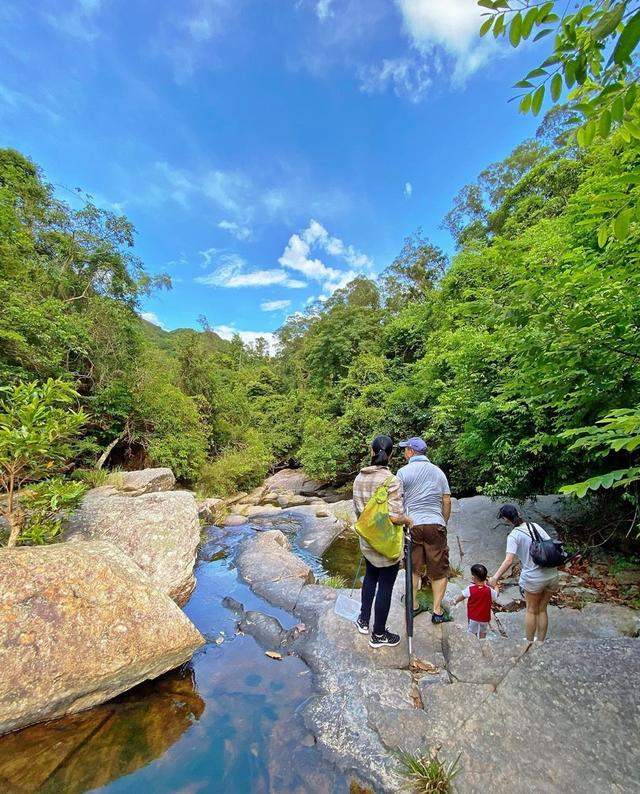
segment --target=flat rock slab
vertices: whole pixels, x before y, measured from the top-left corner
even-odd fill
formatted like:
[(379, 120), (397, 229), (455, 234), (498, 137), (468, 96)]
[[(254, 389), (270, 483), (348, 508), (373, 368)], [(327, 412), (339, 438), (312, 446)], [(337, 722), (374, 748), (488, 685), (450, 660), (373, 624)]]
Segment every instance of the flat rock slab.
[(261, 533), (240, 545), (236, 562), (241, 576), (251, 585), (252, 589), (274, 604), (286, 609), (293, 610), (304, 585), (315, 581), (311, 569), (291, 553), (289, 542), (283, 533), (278, 530), (268, 530)]
[(125, 472), (121, 475), (117, 475), (121, 478), (118, 488), (125, 492), (132, 492), (138, 495), (155, 492), (168, 491), (174, 488), (176, 482), (175, 477), (171, 469), (167, 468), (147, 468), (147, 469)]
[(508, 674), (495, 693), (478, 706), (469, 708), (469, 718), (462, 727), (455, 728), (443, 745), (443, 757), (454, 758), (460, 753), (461, 774), (456, 778), (456, 791), (471, 794), (483, 790), (521, 794), (536, 792), (634, 792), (640, 790), (640, 668), (640, 645), (636, 639), (618, 639), (550, 641), (532, 648)]
[[(592, 639), (622, 636), (637, 637), (640, 632), (640, 612), (626, 607), (605, 603), (591, 603), (580, 609), (548, 607), (549, 624), (547, 639), (573, 638), (582, 639)], [(524, 637), (525, 611), (502, 613), (496, 619), (509, 637)]]
[(123, 495), (112, 487), (92, 489), (84, 497), (79, 508), (68, 519), (64, 539), (77, 541), (94, 540), (107, 540), (113, 542), (129, 556), (162, 592), (166, 593), (180, 604), (184, 604), (195, 586), (194, 569), (200, 536), (197, 504), (193, 493), (186, 491), (153, 492), (137, 496)]
[(82, 543), (62, 543), (50, 546), (3, 549), (0, 553), (0, 733), (89, 708), (105, 701), (149, 678), (154, 678), (188, 660), (204, 640), (182, 611), (146, 577), (129, 557), (111, 542), (89, 541)]
[(444, 653), (448, 672), (453, 681), (466, 683), (487, 684), (497, 686), (528, 650), (530, 645), (526, 640), (510, 639), (480, 640), (454, 624), (445, 624)]

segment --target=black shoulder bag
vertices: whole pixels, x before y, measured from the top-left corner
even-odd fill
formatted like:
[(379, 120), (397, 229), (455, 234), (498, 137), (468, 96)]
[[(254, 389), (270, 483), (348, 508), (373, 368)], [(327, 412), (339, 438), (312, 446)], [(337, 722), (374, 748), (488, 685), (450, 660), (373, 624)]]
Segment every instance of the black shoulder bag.
[(563, 565), (568, 559), (570, 555), (564, 550), (562, 541), (551, 539), (543, 540), (534, 525), (526, 522), (532, 542), (530, 548), (530, 555), (534, 563), (543, 568), (557, 567)]

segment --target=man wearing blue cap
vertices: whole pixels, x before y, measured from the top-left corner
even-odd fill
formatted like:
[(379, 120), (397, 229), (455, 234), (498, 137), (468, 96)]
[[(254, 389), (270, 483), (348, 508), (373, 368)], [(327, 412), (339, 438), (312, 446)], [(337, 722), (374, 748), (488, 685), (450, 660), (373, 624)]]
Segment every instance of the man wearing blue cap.
[(422, 576), (425, 571), (431, 582), (434, 600), (432, 622), (438, 625), (446, 620), (442, 607), (442, 602), (447, 586), (449, 566), (449, 552), (447, 542), (446, 526), (451, 512), (450, 488), (445, 474), (427, 458), (427, 444), (420, 438), (414, 437), (400, 443), (407, 464), (398, 470), (397, 475), (403, 485), (405, 512), (413, 522), (412, 532), (413, 550), (412, 554), (413, 570), (413, 602), (414, 616), (422, 611), (417, 600), (417, 596)]

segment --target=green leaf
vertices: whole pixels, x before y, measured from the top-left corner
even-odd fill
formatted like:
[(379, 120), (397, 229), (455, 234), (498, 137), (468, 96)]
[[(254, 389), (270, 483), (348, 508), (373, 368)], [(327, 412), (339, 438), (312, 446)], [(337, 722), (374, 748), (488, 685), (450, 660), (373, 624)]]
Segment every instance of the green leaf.
[(600, 119), (598, 127), (598, 131), (601, 137), (605, 138), (609, 135), (611, 127), (611, 114), (609, 110), (605, 110), (602, 115)]
[(618, 122), (622, 121), (624, 114), (624, 102), (622, 96), (618, 96), (612, 104), (611, 109), (611, 114), (612, 120)]
[(548, 28), (542, 30), (537, 33), (533, 40), (535, 42), (543, 38), (553, 32), (552, 28)]
[(624, 101), (625, 109), (630, 110), (634, 105), (637, 93), (637, 87), (635, 83), (632, 83), (626, 93)]
[(631, 62), (631, 56), (640, 41), (640, 10), (638, 10), (629, 20), (626, 24), (613, 51), (613, 60), (616, 64), (621, 65)]
[(483, 22), (480, 28), (479, 35), (482, 37), (486, 35), (489, 31), (493, 25), (495, 17), (491, 16)]
[(590, 121), (585, 125), (584, 130), (585, 130), (584, 135), (585, 146), (589, 146), (593, 142), (597, 130), (596, 125), (594, 121)]
[(546, 76), (548, 73), (546, 69), (538, 67), (530, 71), (527, 75), (525, 79), (531, 79), (539, 77)]
[(604, 224), (599, 227), (598, 232), (598, 246), (603, 249), (610, 236), (610, 232), (608, 224)]
[(493, 29), (493, 34), (496, 38), (504, 32), (505, 28), (505, 15), (501, 14), (496, 18)]
[(615, 235), (618, 240), (623, 241), (628, 236), (632, 212), (631, 208), (626, 208), (620, 212), (614, 220), (613, 225), (613, 230)]
[(532, 94), (530, 93), (524, 96), (521, 101), (519, 107), (520, 112), (525, 113), (529, 112), (531, 108), (532, 100)]
[(543, 101), (545, 93), (545, 86), (543, 83), (534, 93), (532, 99), (531, 105), (531, 109), (534, 115), (538, 115), (542, 106)]
[(625, 3), (618, 3), (615, 7), (608, 12), (604, 14), (598, 23), (593, 29), (592, 34), (594, 39), (598, 41), (607, 37), (614, 32), (622, 19), (623, 14), (625, 7)]
[(623, 127), (635, 138), (640, 140), (640, 126), (637, 124), (630, 121), (625, 121)]
[(563, 82), (562, 77), (560, 73), (556, 73), (552, 79), (551, 84), (551, 96), (553, 101), (556, 102), (559, 98), (562, 92)]
[(477, 4), (478, 6), (492, 10), (496, 10), (495, 9), (494, 3), (490, 0), (477, 0)]
[(522, 17), (519, 11), (513, 18), (510, 25), (509, 32), (509, 39), (511, 44), (514, 48), (518, 46), (521, 40), (522, 22)]
[(524, 17), (522, 25), (522, 38), (527, 39), (530, 35), (532, 31), (534, 24), (537, 20), (538, 12), (537, 8), (533, 7), (528, 11)]
[(539, 25), (544, 22), (548, 14), (553, 10), (554, 6), (554, 2), (547, 2), (537, 10), (537, 19)]
[(534, 86), (535, 85), (528, 80), (524, 79), (516, 83), (514, 87), (519, 88), (533, 88)]
[(565, 63), (564, 71), (565, 75), (565, 81), (567, 88), (571, 88), (575, 83), (575, 72), (576, 66), (575, 61), (571, 60)]

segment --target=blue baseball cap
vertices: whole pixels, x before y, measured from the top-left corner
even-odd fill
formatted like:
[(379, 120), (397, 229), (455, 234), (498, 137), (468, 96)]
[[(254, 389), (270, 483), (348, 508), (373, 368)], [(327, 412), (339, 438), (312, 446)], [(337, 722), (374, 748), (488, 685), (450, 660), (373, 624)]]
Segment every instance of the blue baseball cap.
[(412, 450), (418, 454), (422, 454), (426, 453), (427, 449), (427, 445), (425, 441), (421, 438), (417, 437), (413, 437), (399, 443), (399, 447), (404, 448), (408, 448)]

